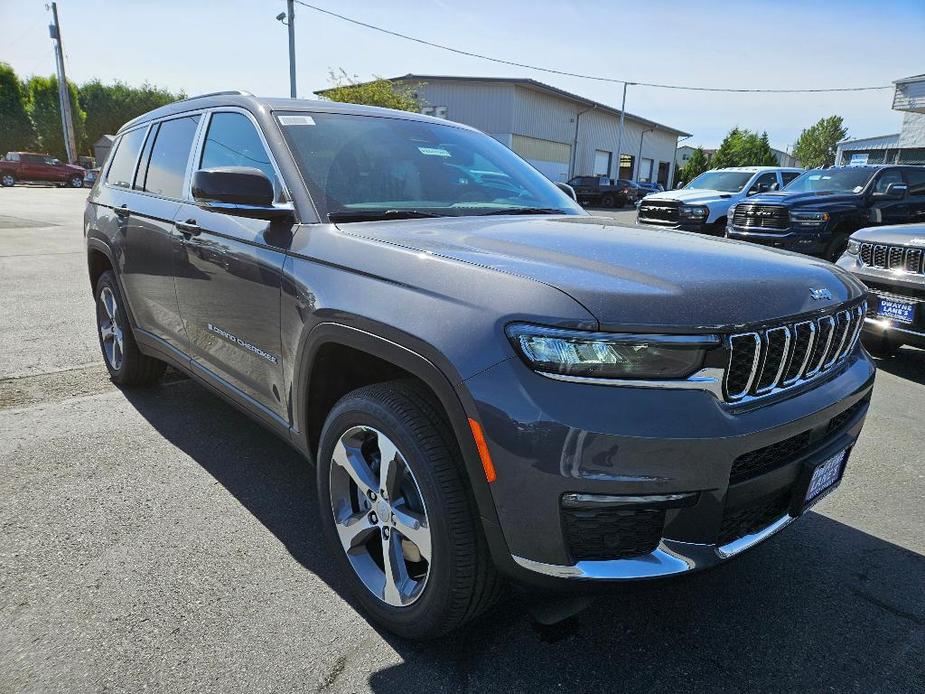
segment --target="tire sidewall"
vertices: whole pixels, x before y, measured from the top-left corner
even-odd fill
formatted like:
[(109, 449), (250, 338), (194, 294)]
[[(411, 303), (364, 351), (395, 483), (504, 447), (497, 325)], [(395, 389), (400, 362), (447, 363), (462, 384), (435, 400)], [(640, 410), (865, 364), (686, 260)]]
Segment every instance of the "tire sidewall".
[(70, 187), (75, 188), (82, 188), (84, 184), (84, 179), (79, 176), (74, 176), (69, 179), (69, 183)]
[(613, 195), (607, 194), (602, 197), (601, 202), (601, 206), (605, 208), (611, 208), (615, 207), (615, 199)]
[[(440, 630), (441, 617), (450, 607), (454, 568), (453, 544), (450, 540), (450, 528), (445, 514), (439, 512), (446, 503), (433, 470), (427, 463), (427, 455), (397, 417), (377, 401), (348, 395), (332, 411), (324, 427), (320, 440), (317, 469), (317, 486), (319, 509), (324, 535), (340, 570), (350, 585), (352, 593), (374, 620), (397, 634), (411, 638), (419, 638), (420, 634)], [(424, 500), (431, 534), (432, 560), (426, 585), (417, 600), (407, 607), (396, 608), (381, 601), (368, 590), (356, 574), (345, 554), (336, 531), (331, 505), (330, 479), (331, 457), (335, 444), (346, 430), (357, 425), (370, 426), (382, 432), (395, 443), (413, 473)]]
[[(127, 367), (129, 357), (128, 352), (129, 328), (124, 308), (124, 301), (112, 271), (107, 271), (102, 274), (97, 283), (95, 294), (96, 316), (96, 324), (98, 340), (105, 365), (112, 379), (117, 383), (123, 380)], [(112, 291), (117, 303), (116, 312), (118, 322), (123, 332), (123, 356), (119, 369), (114, 369), (106, 356), (104, 345), (100, 329), (100, 319), (105, 313), (101, 297), (102, 291), (106, 286)]]
[(0, 177), (0, 184), (4, 187), (11, 187), (15, 185), (16, 179), (11, 175), (4, 175)]

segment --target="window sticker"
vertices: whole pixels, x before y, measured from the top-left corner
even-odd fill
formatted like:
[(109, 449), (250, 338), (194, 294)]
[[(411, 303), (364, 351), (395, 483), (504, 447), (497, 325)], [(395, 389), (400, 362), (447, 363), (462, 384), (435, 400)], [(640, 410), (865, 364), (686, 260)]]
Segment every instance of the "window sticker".
[(441, 148), (425, 147), (418, 147), (418, 149), (421, 153), (425, 155), (432, 156), (451, 157), (452, 156), (450, 152), (446, 150)]
[(303, 115), (280, 115), (277, 117), (280, 124), (286, 126), (312, 126), (316, 124), (312, 117)]

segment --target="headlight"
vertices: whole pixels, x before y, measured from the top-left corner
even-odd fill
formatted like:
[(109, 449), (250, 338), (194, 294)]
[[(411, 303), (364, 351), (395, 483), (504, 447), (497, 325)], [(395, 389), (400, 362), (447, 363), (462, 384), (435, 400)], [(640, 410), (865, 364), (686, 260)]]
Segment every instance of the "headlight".
[(730, 224), (733, 218), (735, 211), (736, 205), (732, 205), (728, 208), (727, 213), (727, 219)]
[(682, 216), (700, 219), (705, 219), (709, 214), (709, 209), (705, 206), (683, 205), (680, 208), (680, 215)]
[(829, 212), (806, 210), (793, 210), (790, 214), (791, 221), (796, 224), (808, 226), (823, 224), (829, 220)]
[(849, 239), (847, 247), (846, 252), (851, 255), (858, 255), (860, 248), (860, 242), (853, 239)]
[(656, 379), (686, 378), (702, 367), (706, 350), (719, 343), (719, 338), (712, 335), (698, 335), (692, 336), (601, 333), (565, 330), (525, 324), (511, 324), (506, 331), (517, 352), (534, 370), (555, 375), (602, 378)]

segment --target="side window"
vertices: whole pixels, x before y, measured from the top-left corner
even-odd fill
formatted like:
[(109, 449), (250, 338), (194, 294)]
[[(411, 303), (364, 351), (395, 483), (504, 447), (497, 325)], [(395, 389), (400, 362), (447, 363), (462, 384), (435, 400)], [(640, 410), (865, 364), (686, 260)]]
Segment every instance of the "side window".
[(748, 192), (751, 193), (757, 193), (760, 186), (763, 186), (763, 191), (772, 190), (772, 187), (777, 183), (776, 172), (768, 172), (760, 175), (754, 182)]
[(201, 169), (232, 166), (257, 168), (263, 172), (273, 184), (277, 200), (280, 199), (281, 187), (267, 152), (253, 123), (245, 116), (239, 113), (217, 112), (211, 117), (199, 166)]
[(904, 183), (900, 169), (888, 169), (879, 176), (875, 185), (874, 190), (875, 193), (885, 193), (889, 185), (893, 183)]
[(784, 186), (788, 185), (793, 180), (800, 176), (800, 172), (782, 172), (781, 174)]
[(168, 198), (181, 198), (186, 169), (199, 118), (199, 115), (163, 121), (160, 125), (154, 141), (143, 185), (135, 187)]
[(116, 147), (107, 175), (107, 183), (112, 186), (124, 188), (131, 188), (137, 157), (143, 141), (147, 128), (141, 127), (126, 133), (121, 137)]
[(41, 155), (23, 154), (23, 163), (32, 164), (40, 164), (44, 163), (44, 157), (40, 156)]
[(908, 194), (911, 196), (925, 196), (925, 167), (915, 169), (911, 168), (905, 170), (905, 176), (909, 189)]

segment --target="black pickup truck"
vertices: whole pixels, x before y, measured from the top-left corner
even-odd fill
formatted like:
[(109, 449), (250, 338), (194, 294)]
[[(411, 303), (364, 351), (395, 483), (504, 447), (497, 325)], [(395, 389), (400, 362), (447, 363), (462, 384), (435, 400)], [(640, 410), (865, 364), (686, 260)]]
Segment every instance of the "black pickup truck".
[(810, 170), (791, 182), (783, 191), (757, 195), (729, 209), (726, 237), (819, 256), (832, 261), (837, 260), (847, 248), (849, 236), (858, 229), (873, 226), (921, 222), (925, 217), (925, 166), (852, 166)]
[(640, 196), (637, 187), (631, 182), (620, 179), (616, 180), (603, 176), (577, 176), (568, 181), (568, 185), (574, 189), (577, 200), (582, 204), (588, 204), (608, 208), (621, 208), (634, 201)]

